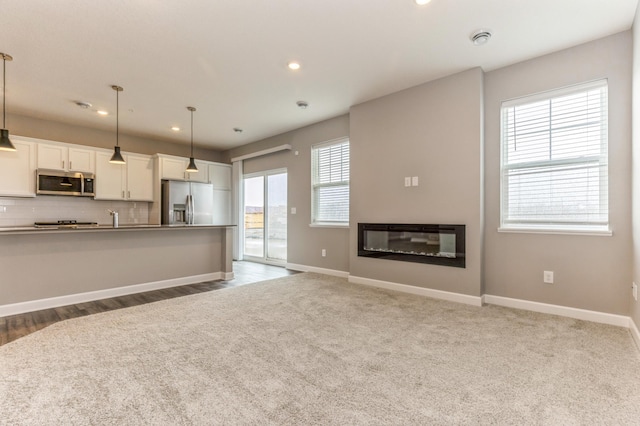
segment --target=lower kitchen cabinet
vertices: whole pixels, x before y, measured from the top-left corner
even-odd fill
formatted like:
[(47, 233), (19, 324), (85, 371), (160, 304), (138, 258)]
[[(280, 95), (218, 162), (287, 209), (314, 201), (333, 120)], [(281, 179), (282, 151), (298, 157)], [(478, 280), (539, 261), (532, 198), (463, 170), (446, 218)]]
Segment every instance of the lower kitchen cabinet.
[(147, 156), (134, 154), (123, 154), (126, 164), (113, 164), (109, 162), (112, 155), (112, 151), (96, 152), (96, 160), (95, 199), (104, 200), (153, 201), (153, 160), (151, 156)]

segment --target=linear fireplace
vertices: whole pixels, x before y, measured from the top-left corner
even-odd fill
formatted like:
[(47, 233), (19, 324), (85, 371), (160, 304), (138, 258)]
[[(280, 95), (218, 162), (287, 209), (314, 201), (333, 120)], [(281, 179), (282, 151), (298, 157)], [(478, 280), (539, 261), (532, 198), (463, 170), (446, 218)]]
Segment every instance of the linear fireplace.
[(465, 268), (465, 225), (410, 224), (400, 224), (358, 223), (358, 256), (371, 257), (392, 260), (436, 264), (461, 268)]

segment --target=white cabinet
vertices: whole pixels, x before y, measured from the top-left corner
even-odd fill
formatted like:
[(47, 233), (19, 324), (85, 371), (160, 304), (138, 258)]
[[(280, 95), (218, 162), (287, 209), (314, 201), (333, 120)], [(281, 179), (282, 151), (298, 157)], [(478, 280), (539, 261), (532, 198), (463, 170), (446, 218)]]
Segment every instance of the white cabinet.
[(95, 150), (64, 146), (64, 145), (43, 144), (39, 143), (37, 149), (37, 167), (39, 168), (69, 171), (88, 172), (95, 173)]
[(208, 164), (205, 162), (199, 160), (195, 160), (196, 167), (198, 168), (198, 172), (186, 172), (188, 181), (198, 182), (205, 183), (209, 183), (208, 168)]
[(169, 157), (159, 156), (159, 163), (161, 170), (161, 179), (174, 180), (186, 180), (186, 174), (185, 170), (188, 165), (188, 160), (180, 157)]
[(151, 156), (133, 155), (129, 154), (125, 157), (127, 170), (127, 199), (139, 201), (153, 201), (153, 160)]
[(24, 141), (11, 136), (12, 143), (16, 147), (16, 151), (0, 151), (0, 196), (19, 197), (35, 197), (35, 170), (36, 164), (35, 147), (33, 143)]
[(112, 152), (96, 152), (96, 168), (95, 199), (108, 200), (153, 201), (153, 162), (152, 157), (143, 155), (123, 154), (126, 164), (113, 164), (109, 162)]
[(160, 155), (159, 155), (160, 178), (168, 180), (182, 180), (187, 181), (209, 183), (208, 168), (208, 164), (200, 160), (195, 160), (196, 166), (198, 168), (198, 172), (185, 172), (189, 162), (188, 158)]
[(209, 164), (209, 182), (213, 184), (213, 188), (216, 189), (231, 190), (231, 186), (232, 166), (225, 164)]

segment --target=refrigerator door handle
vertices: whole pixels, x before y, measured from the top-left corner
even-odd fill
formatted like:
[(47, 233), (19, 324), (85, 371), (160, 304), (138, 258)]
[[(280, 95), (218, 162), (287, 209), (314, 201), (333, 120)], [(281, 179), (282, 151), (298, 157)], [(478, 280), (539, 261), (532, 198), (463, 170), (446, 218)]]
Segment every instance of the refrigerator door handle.
[(187, 224), (193, 224), (194, 216), (194, 209), (193, 196), (191, 195), (187, 195), (187, 206), (186, 204), (187, 212), (187, 216), (186, 220)]
[(190, 213), (191, 215), (190, 220), (190, 224), (192, 225), (194, 224), (195, 210), (194, 198), (193, 195), (190, 195)]

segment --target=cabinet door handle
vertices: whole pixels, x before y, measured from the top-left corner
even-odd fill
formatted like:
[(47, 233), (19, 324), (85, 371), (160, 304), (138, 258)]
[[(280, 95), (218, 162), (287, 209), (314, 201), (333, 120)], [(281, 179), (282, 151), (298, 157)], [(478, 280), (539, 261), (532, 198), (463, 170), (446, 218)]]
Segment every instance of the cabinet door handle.
[(66, 168), (65, 167), (65, 160), (62, 160), (62, 169)]
[(123, 189), (122, 193), (122, 197), (124, 200), (125, 196), (125, 192)]
[(72, 161), (70, 159), (69, 164), (69, 169), (72, 170), (73, 169), (72, 165)]
[(129, 200), (131, 197), (130, 191), (127, 191), (128, 196), (127, 197)]

